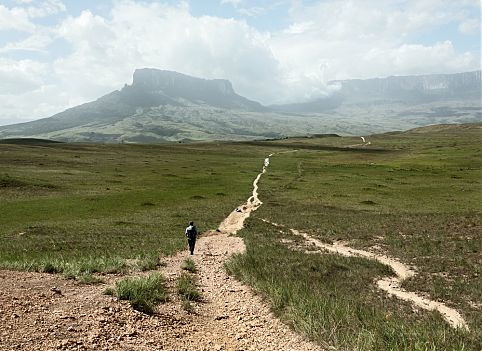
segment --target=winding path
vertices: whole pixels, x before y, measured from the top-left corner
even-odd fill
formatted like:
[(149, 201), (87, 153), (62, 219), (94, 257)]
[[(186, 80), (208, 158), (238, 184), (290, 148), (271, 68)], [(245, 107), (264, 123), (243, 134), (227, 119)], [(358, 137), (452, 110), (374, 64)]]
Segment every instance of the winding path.
[[(270, 163), (270, 154), (264, 161), (263, 169), (254, 180), (252, 194), (246, 202), (230, 213), (217, 230), (208, 231), (198, 240), (197, 249), (193, 258), (198, 268), (199, 285), (202, 291), (204, 301), (196, 305), (192, 314), (184, 310), (175, 292), (183, 261), (188, 257), (188, 252), (184, 251), (163, 260), (167, 265), (159, 269), (166, 277), (172, 300), (159, 306), (157, 314), (150, 316), (134, 311), (127, 302), (104, 295), (105, 285), (82, 285), (58, 275), (24, 272), (0, 271), (0, 350), (22, 349), (27, 350), (129, 350), (272, 350), (301, 351), (322, 350), (320, 346), (314, 344), (297, 334), (273, 315), (265, 302), (248, 287), (229, 277), (224, 268), (225, 261), (232, 255), (245, 252), (245, 247), (242, 238), (231, 235), (243, 228), (244, 222), (262, 203), (258, 196), (258, 183)], [(453, 327), (468, 327), (458, 312), (440, 303), (424, 298), (400, 288), (400, 282), (416, 273), (392, 258), (350, 248), (340, 243), (329, 245), (291, 228), (293, 235), (300, 235), (320, 248), (347, 256), (360, 256), (377, 260), (392, 267), (396, 274), (397, 278), (383, 278), (377, 282), (379, 288), (426, 309), (437, 309)], [(111, 285), (123, 277), (105, 276), (106, 282)]]
[[(466, 322), (459, 312), (441, 302), (431, 300), (416, 293), (407, 291), (401, 287), (401, 283), (406, 279), (414, 276), (416, 272), (396, 259), (388, 256), (349, 247), (341, 242), (336, 242), (332, 244), (323, 243), (319, 240), (312, 237), (306, 233), (294, 229), (290, 229), (291, 233), (298, 236), (302, 236), (306, 242), (314, 245), (319, 248), (348, 257), (363, 257), (375, 260), (390, 267), (394, 272), (397, 277), (385, 277), (378, 280), (377, 283), (378, 288), (400, 299), (410, 302), (419, 307), (426, 310), (437, 310), (450, 325), (455, 328), (463, 328), (468, 330), (468, 326)], [(281, 225), (264, 219), (265, 222), (278, 227), (282, 227)]]

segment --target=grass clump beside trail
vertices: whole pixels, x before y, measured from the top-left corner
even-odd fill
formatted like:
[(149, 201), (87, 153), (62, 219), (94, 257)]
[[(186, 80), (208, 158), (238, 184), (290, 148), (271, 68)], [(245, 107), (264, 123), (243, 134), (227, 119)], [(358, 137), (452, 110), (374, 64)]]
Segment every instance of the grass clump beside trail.
[[(182, 305), (185, 310), (189, 312), (193, 312), (193, 307), (191, 302), (200, 302), (202, 299), (202, 295), (197, 286), (197, 278), (195, 275), (183, 272), (179, 278), (177, 282), (177, 292), (180, 296)], [(194, 271), (197, 271), (196, 267), (192, 264)]]
[(181, 145), (108, 145), (58, 143), (60, 144), (22, 145), (0, 144), (0, 241), (0, 268), (18, 269), (79, 275), (85, 273), (123, 271), (127, 263), (140, 257), (138, 269), (151, 270), (156, 263), (155, 257), (172, 254), (185, 247), (184, 227), (192, 219), (200, 230), (215, 228), (235, 207), (249, 196), (252, 180), (259, 171), (265, 150), (238, 144), (216, 143)]
[(124, 273), (129, 269), (125, 259), (118, 257), (107, 256), (101, 257), (93, 257), (86, 255), (82, 257), (66, 259), (61, 256), (57, 257), (53, 257), (47, 256), (39, 258), (26, 260), (11, 261), (3, 263), (3, 268), (18, 270), (31, 271), (46, 273), (62, 273), (67, 279), (84, 279), (86, 275), (89, 276), (95, 273), (109, 273), (113, 274), (120, 273)]
[(145, 277), (127, 278), (116, 283), (115, 289), (107, 289), (105, 293), (113, 295), (122, 300), (128, 300), (133, 308), (139, 311), (149, 314), (154, 313), (155, 308), (159, 303), (168, 301), (169, 300), (164, 278), (159, 272), (155, 272)]
[(193, 260), (189, 258), (183, 262), (183, 263), (181, 268), (191, 273), (197, 273), (197, 269)]
[(159, 256), (158, 254), (152, 254), (150, 255), (142, 255), (137, 258), (136, 262), (136, 266), (140, 271), (144, 271), (155, 270), (156, 268), (165, 264), (160, 261)]
[(180, 277), (177, 284), (177, 291), (180, 296), (184, 299), (190, 301), (194, 301), (196, 302), (201, 301), (201, 294), (196, 285), (196, 280), (195, 276), (189, 274), (183, 273)]
[[(370, 136), (371, 145), (350, 150), (336, 148), (360, 143), (359, 138), (315, 138), (259, 143), (269, 146), (283, 144), (288, 149), (291, 144), (296, 146), (297, 152), (278, 154), (271, 159), (269, 170), (260, 181), (260, 195), (263, 205), (246, 224), (246, 229), (239, 233), (245, 238), (247, 252), (232, 259), (227, 266), (230, 272), (256, 288), (272, 305), (275, 312), (295, 328), (327, 348), (348, 350), (481, 350), (482, 331), (481, 292), (482, 210), (480, 199), (482, 186), (482, 170), (480, 124), (423, 128), (412, 131)], [(350, 246), (371, 250), (378, 250), (416, 267), (417, 275), (402, 284), (406, 290), (419, 292), (458, 310), (467, 321), (470, 331), (456, 330), (450, 327), (439, 313), (414, 308), (411, 304), (388, 296), (376, 288), (375, 280), (389, 273), (384, 266), (362, 259), (341, 257), (329, 254), (310, 254), (294, 250), (281, 242), (301, 240), (263, 222), (261, 218), (303, 231), (325, 242), (342, 240)]]

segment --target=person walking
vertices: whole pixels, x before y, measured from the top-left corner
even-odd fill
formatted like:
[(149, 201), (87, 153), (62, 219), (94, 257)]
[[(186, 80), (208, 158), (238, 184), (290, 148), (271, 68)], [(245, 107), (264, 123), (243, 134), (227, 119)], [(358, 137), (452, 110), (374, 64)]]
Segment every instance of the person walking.
[(188, 242), (190, 253), (192, 256), (194, 251), (197, 233), (197, 228), (195, 227), (193, 222), (192, 221), (188, 224), (190, 225), (185, 229), (185, 234), (188, 240)]

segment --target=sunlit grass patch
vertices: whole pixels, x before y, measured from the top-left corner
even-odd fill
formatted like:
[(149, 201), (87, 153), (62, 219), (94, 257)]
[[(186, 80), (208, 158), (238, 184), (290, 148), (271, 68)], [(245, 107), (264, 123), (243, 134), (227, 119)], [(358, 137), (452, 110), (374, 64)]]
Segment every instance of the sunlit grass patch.
[(193, 260), (189, 258), (183, 262), (183, 263), (181, 267), (182, 269), (192, 273), (197, 273), (197, 269), (195, 264)]
[(201, 301), (202, 296), (201, 293), (197, 287), (196, 282), (196, 277), (190, 274), (182, 273), (178, 280), (177, 285), (177, 291), (181, 298), (185, 300), (197, 302)]
[(155, 272), (145, 277), (127, 278), (117, 282), (114, 290), (106, 290), (106, 294), (112, 294), (122, 300), (128, 300), (133, 308), (139, 311), (149, 314), (154, 313), (156, 306), (161, 302), (165, 302), (169, 300), (164, 278), (160, 273)]
[(144, 255), (140, 257), (137, 258), (136, 263), (136, 267), (141, 271), (146, 271), (153, 270), (157, 268), (162, 265), (162, 263), (159, 258), (159, 254), (153, 254), (149, 255)]

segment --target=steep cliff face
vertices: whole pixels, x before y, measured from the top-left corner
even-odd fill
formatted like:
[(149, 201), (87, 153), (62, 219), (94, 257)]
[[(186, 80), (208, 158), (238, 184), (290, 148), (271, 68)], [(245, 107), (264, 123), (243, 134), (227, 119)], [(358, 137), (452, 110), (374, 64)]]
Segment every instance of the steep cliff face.
[(411, 101), (423, 102), (451, 98), (466, 98), (473, 99), (481, 96), (481, 71), (476, 71), (453, 74), (440, 74), (416, 76), (393, 76), (385, 78), (380, 78), (361, 80), (334, 81), (332, 84), (341, 84), (340, 94), (346, 99), (359, 100), (359, 99), (382, 100), (387, 100), (403, 102), (413, 102)]
[(235, 93), (231, 83), (227, 80), (219, 79), (208, 80), (189, 76), (177, 72), (145, 68), (136, 70), (133, 77), (133, 84), (125, 87), (121, 90), (121, 94), (129, 104), (144, 107), (156, 106), (168, 104), (174, 105), (193, 104), (210, 105), (210, 106), (249, 111), (262, 111), (264, 108), (258, 103), (247, 99)]
[(33, 137), (72, 141), (111, 142), (158, 142), (188, 140), (236, 140), (310, 133), (369, 133), (441, 123), (470, 123), (482, 120), (481, 95), (481, 71), (447, 75), (438, 75), (395, 77), (331, 82), (339, 87), (336, 93), (326, 98), (297, 104), (272, 106), (270, 109), (237, 94), (229, 81), (220, 79), (208, 80), (189, 76), (175, 72), (145, 68), (134, 71), (133, 83), (103, 96), (94, 101), (68, 109), (51, 117), (25, 123), (0, 127), (0, 138)]
[(176, 72), (163, 70), (145, 68), (135, 70), (133, 77), (133, 82), (132, 87), (154, 92), (157, 91), (161, 91), (167, 95), (174, 96), (182, 96), (190, 93), (193, 94), (199, 94), (204, 91), (208, 91), (213, 94), (217, 94), (227, 96), (236, 95), (232, 87), (232, 85), (228, 80), (220, 79), (216, 79), (210, 80), (193, 77)]
[[(26, 136), (88, 126), (114, 124), (130, 116), (134, 116), (140, 111), (147, 114), (151, 110), (163, 106), (172, 106), (178, 108), (188, 107), (194, 109), (198, 106), (204, 108), (210, 107), (249, 112), (261, 112), (267, 110), (262, 105), (236, 94), (230, 82), (226, 80), (218, 79), (210, 80), (193, 77), (170, 71), (144, 68), (136, 70), (133, 77), (133, 84), (124, 86), (120, 91), (114, 91), (95, 100), (66, 110), (50, 117), (30, 122), (8, 126), (0, 127), (0, 138), (9, 135), (19, 135)], [(159, 112), (153, 112), (154, 116)], [(155, 118), (163, 118), (162, 115)]]
[(393, 76), (385, 78), (342, 80), (329, 82), (329, 84), (340, 88), (333, 95), (324, 98), (302, 103), (272, 106), (275, 110), (289, 112), (296, 112), (300, 113), (307, 112), (311, 113), (322, 112), (335, 109), (343, 105), (366, 105), (389, 104), (393, 103), (412, 104), (430, 103), (435, 101), (456, 100), (462, 101), (467, 100), (481, 99), (482, 79), (481, 71), (475, 71), (453, 74), (441, 74), (414, 76)]

